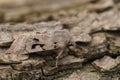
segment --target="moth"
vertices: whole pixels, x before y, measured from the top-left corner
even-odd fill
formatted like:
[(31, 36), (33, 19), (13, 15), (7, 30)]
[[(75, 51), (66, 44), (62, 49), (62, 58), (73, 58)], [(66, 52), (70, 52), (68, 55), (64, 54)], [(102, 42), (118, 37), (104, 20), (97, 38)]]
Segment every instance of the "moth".
[(22, 62), (20, 61), (25, 60), (29, 58), (29, 54), (34, 53), (39, 53), (39, 54), (44, 52), (45, 54), (45, 52), (48, 53), (51, 51), (53, 51), (57, 53), (56, 60), (56, 66), (58, 65), (58, 61), (60, 57), (63, 54), (64, 50), (68, 47), (66, 46), (73, 44), (74, 46), (74, 43), (72, 37), (69, 32), (70, 31), (64, 30), (57, 30), (53, 32), (46, 32), (42, 33), (38, 32), (25, 33), (18, 35), (16, 39), (14, 41), (11, 46), (5, 53), (1, 55), (1, 58), (0, 58), (2, 62), (7, 63), (11, 63)]

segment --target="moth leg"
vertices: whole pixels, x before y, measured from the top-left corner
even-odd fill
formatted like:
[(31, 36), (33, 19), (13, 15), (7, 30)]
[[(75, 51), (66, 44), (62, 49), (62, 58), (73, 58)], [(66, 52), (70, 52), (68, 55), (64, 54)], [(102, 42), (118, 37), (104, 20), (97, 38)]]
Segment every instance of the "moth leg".
[(65, 49), (61, 49), (58, 54), (56, 58), (56, 67), (58, 67), (58, 61), (64, 50)]

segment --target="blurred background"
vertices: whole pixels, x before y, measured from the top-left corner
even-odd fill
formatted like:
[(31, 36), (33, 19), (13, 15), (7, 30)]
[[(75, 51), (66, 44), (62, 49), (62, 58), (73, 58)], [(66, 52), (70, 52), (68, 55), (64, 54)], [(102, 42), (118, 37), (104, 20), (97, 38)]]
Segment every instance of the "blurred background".
[[(42, 15), (48, 15), (48, 13), (51, 13), (56, 12), (62, 10), (62, 11), (60, 12), (64, 14), (65, 12), (63, 10), (68, 10), (72, 8), (87, 4), (89, 2), (94, 0), (0, 0), (0, 22), (21, 22), (26, 21), (31, 22), (34, 21), (32, 22), (40, 21), (40, 19), (44, 18), (46, 17)], [(38, 20), (38, 17), (42, 17), (40, 18)], [(73, 13), (75, 12), (73, 11), (72, 11)], [(36, 18), (37, 15), (37, 20)], [(32, 18), (32, 21), (31, 20)]]

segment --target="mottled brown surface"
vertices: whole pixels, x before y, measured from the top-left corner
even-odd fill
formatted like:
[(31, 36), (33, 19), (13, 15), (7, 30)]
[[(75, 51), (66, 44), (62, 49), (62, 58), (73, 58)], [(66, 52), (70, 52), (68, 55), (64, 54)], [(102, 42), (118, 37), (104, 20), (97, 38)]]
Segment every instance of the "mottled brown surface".
[(119, 0), (43, 0), (34, 0), (36, 1), (30, 0), (1, 0), (0, 3), (0, 61), (0, 79), (3, 80), (120, 80), (120, 63), (119, 59), (120, 51), (120, 5)]

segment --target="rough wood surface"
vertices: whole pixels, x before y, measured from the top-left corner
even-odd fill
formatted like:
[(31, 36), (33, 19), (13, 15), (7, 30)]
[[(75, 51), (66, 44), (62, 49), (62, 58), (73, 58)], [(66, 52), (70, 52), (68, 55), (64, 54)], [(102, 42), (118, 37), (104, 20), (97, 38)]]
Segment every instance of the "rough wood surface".
[[(119, 74), (120, 66), (119, 56), (120, 54), (120, 20), (119, 1), (115, 0), (68, 0), (44, 0), (46, 1), (38, 0), (34, 1), (30, 0), (20, 0), (22, 1), (15, 0), (11, 2), (10, 0), (0, 1), (0, 9), (1, 13), (0, 16), (1, 20), (0, 29), (0, 79), (3, 80), (108, 80), (108, 76), (110, 80), (120, 80), (120, 72)], [(15, 5), (11, 5), (11, 3), (16, 3)]]

